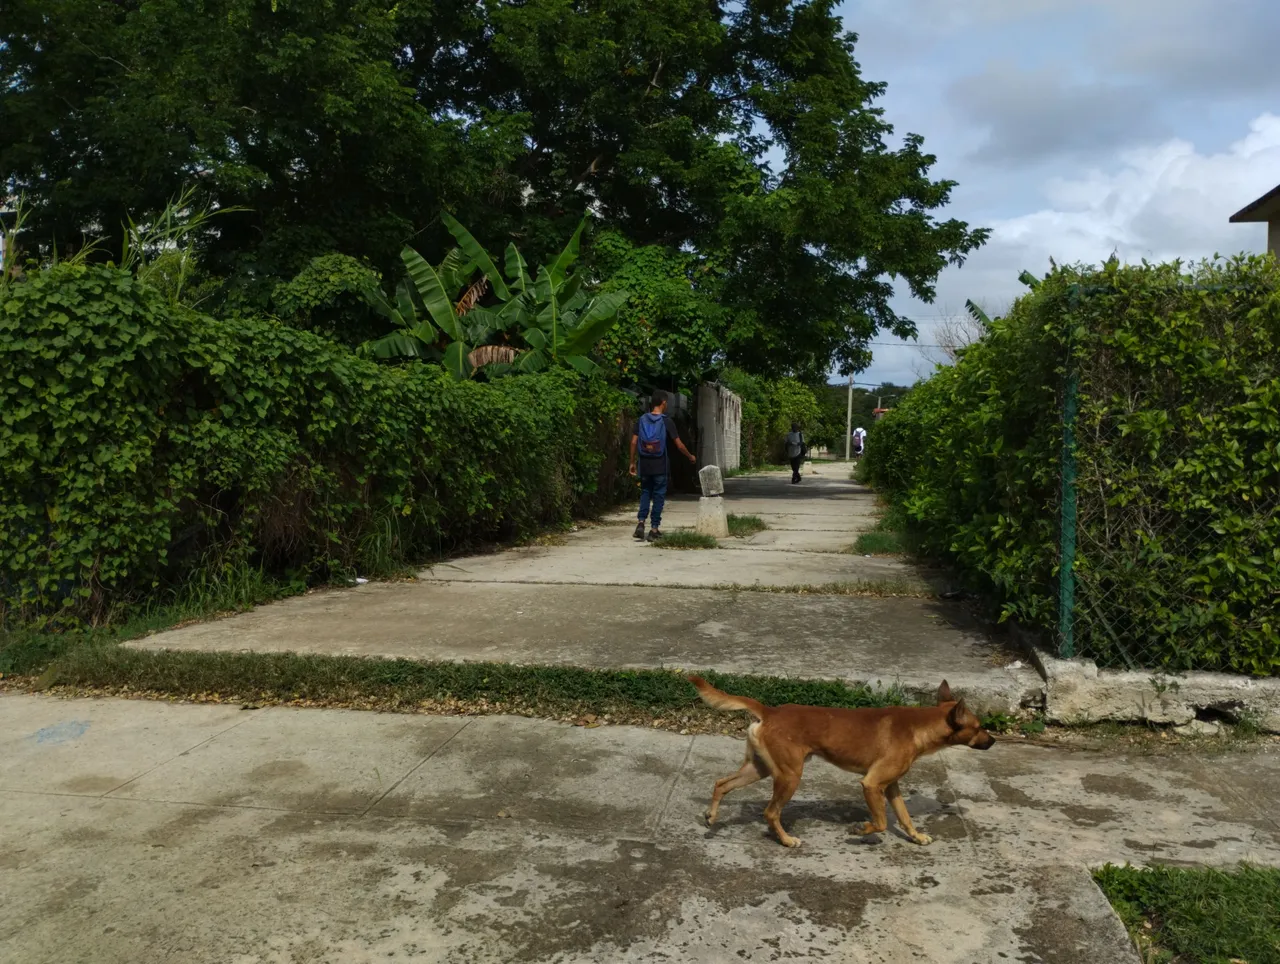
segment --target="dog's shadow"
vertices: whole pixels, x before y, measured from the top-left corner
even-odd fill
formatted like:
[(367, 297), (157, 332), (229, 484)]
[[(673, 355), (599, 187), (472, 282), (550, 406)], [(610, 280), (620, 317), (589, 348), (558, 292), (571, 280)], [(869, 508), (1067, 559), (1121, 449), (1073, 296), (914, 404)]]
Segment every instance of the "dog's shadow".
[[(853, 843), (868, 846), (875, 846), (881, 843), (882, 833), (865, 836), (854, 833), (854, 829), (869, 821), (870, 816), (865, 804), (847, 800), (809, 800), (790, 802), (783, 811), (783, 826), (789, 832), (802, 837), (808, 823), (828, 824), (848, 828)], [(712, 840), (725, 828), (738, 826), (759, 825), (763, 827), (763, 836), (772, 837), (772, 832), (764, 823), (763, 810), (768, 800), (758, 801), (743, 800), (732, 803), (722, 803), (716, 822), (712, 827), (706, 827), (704, 818), (705, 837)], [(959, 813), (955, 805), (921, 794), (916, 794), (907, 799), (909, 812), (914, 820), (932, 816), (947, 816)], [(897, 823), (896, 817), (890, 809), (887, 815), (889, 827), (886, 832), (894, 834), (904, 840), (911, 840)]]

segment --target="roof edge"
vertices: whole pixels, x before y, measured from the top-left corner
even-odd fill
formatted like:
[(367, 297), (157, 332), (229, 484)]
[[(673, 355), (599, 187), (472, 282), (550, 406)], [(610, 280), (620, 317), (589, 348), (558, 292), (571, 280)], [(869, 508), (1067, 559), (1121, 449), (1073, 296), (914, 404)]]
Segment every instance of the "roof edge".
[[(1247, 205), (1234, 214), (1229, 219), (1229, 223), (1244, 223), (1263, 222), (1280, 218), (1280, 184), (1276, 187)], [(1275, 210), (1264, 212), (1263, 208), (1270, 208), (1274, 206)]]

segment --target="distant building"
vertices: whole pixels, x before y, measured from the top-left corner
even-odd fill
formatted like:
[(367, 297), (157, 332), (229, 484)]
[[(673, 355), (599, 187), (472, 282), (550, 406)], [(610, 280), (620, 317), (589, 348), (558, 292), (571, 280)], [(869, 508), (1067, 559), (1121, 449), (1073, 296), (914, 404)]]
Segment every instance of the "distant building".
[(873, 419), (878, 420), (891, 410), (890, 408), (875, 408), (873, 411)]
[(1229, 219), (1231, 223), (1266, 223), (1268, 227), (1267, 247), (1270, 252), (1280, 257), (1280, 185), (1266, 194), (1247, 205)]

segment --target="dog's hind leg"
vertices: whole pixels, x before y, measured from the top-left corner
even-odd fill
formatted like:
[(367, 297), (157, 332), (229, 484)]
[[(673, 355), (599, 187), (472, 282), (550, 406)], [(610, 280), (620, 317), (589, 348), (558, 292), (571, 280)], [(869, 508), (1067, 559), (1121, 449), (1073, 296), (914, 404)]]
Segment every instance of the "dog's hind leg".
[(886, 786), (885, 793), (894, 811), (900, 826), (913, 841), (921, 845), (928, 845), (934, 839), (928, 835), (916, 830), (911, 819), (897, 781)]
[(766, 821), (776, 834), (781, 843), (788, 847), (799, 847), (801, 840), (788, 834), (783, 827), (780, 818), (782, 809), (791, 798), (799, 785), (803, 768), (803, 758), (796, 767), (781, 766), (774, 775), (773, 796), (764, 813)]
[(717, 781), (714, 787), (711, 803), (705, 814), (705, 818), (708, 826), (713, 825), (717, 817), (720, 802), (727, 793), (759, 781), (765, 774), (761, 772), (753, 748), (748, 744), (745, 761), (735, 774)]

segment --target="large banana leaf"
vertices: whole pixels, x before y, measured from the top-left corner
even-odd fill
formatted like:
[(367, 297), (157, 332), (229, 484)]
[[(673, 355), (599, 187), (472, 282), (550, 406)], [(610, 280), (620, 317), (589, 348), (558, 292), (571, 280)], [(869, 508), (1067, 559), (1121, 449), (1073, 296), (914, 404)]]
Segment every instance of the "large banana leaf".
[(477, 266), (474, 260), (467, 260), (459, 248), (452, 248), (445, 256), (438, 268), (438, 272), (447, 292), (454, 292), (466, 286), (471, 280)]
[(582, 289), (584, 277), (580, 272), (564, 281), (556, 293), (557, 299), (561, 305), (563, 310), (573, 310), (584, 304), (587, 299)]
[(618, 310), (628, 297), (627, 292), (607, 292), (592, 299), (577, 317), (575, 325), (563, 334), (559, 348), (559, 352), (577, 355), (586, 354), (616, 323)]
[(967, 311), (974, 320), (985, 326), (990, 326), (992, 322), (986, 312), (978, 305), (971, 300), (966, 300), (965, 306)]
[(429, 356), (429, 346), (409, 332), (403, 330), (393, 332), (380, 338), (362, 344), (357, 351), (360, 356), (382, 359), (405, 358), (424, 358)]
[(536, 304), (531, 291), (525, 291), (500, 306), (496, 311), (502, 322), (504, 330), (516, 326), (523, 328), (531, 324), (535, 313)]
[(374, 285), (363, 291), (365, 301), (380, 314), (389, 320), (398, 327), (405, 328), (410, 324), (410, 317), (399, 307), (389, 301), (381, 289)]
[(540, 371), (548, 367), (549, 361), (547, 356), (542, 350), (533, 349), (522, 354), (514, 365), (517, 371), (528, 373)]
[(589, 217), (589, 213), (583, 217), (571, 238), (550, 268), (551, 281), (557, 286), (563, 283), (569, 269), (577, 259), (579, 254), (581, 236)]
[(537, 304), (545, 304), (550, 302), (554, 292), (552, 279), (546, 266), (539, 266), (533, 288), (533, 296)]
[(556, 299), (552, 298), (544, 305), (533, 320), (533, 324), (543, 331), (550, 333), (557, 322), (562, 313)]
[(543, 331), (537, 328), (530, 328), (524, 334), (524, 339), (529, 346), (533, 349), (541, 351), (545, 351), (550, 345), (550, 339)]
[(444, 367), (458, 380), (463, 380), (469, 377), (472, 371), (468, 357), (471, 349), (459, 339), (451, 342), (444, 352)]
[(560, 355), (561, 360), (582, 374), (586, 375), (590, 375), (599, 371), (599, 366), (589, 358), (583, 355), (571, 354), (569, 355)]
[(510, 243), (506, 250), (506, 259), (505, 263), (507, 275), (511, 282), (511, 287), (514, 291), (523, 292), (532, 284), (532, 279), (526, 262), (514, 244)]
[(459, 323), (463, 330), (464, 340), (474, 344), (482, 344), (495, 333), (505, 330), (506, 324), (495, 310), (477, 307), (472, 309), (460, 319)]
[(495, 362), (482, 366), (482, 370), (488, 378), (492, 379), (505, 376), (515, 370), (514, 364), (503, 362)]
[(505, 282), (488, 253), (470, 233), (467, 229), (446, 211), (442, 211), (442, 220), (458, 242), (464, 254), (480, 268), (493, 286), (494, 293), (504, 301), (511, 296)]
[(412, 248), (406, 247), (401, 252), (402, 259), (423, 303), (435, 324), (452, 339), (456, 340), (460, 338), (459, 329), (451, 300), (436, 270)]
[[(401, 281), (396, 287), (396, 301), (397, 309), (405, 326), (410, 326), (418, 321), (416, 306), (413, 301), (411, 291), (407, 281)], [(430, 322), (424, 319), (423, 323), (430, 326)]]

